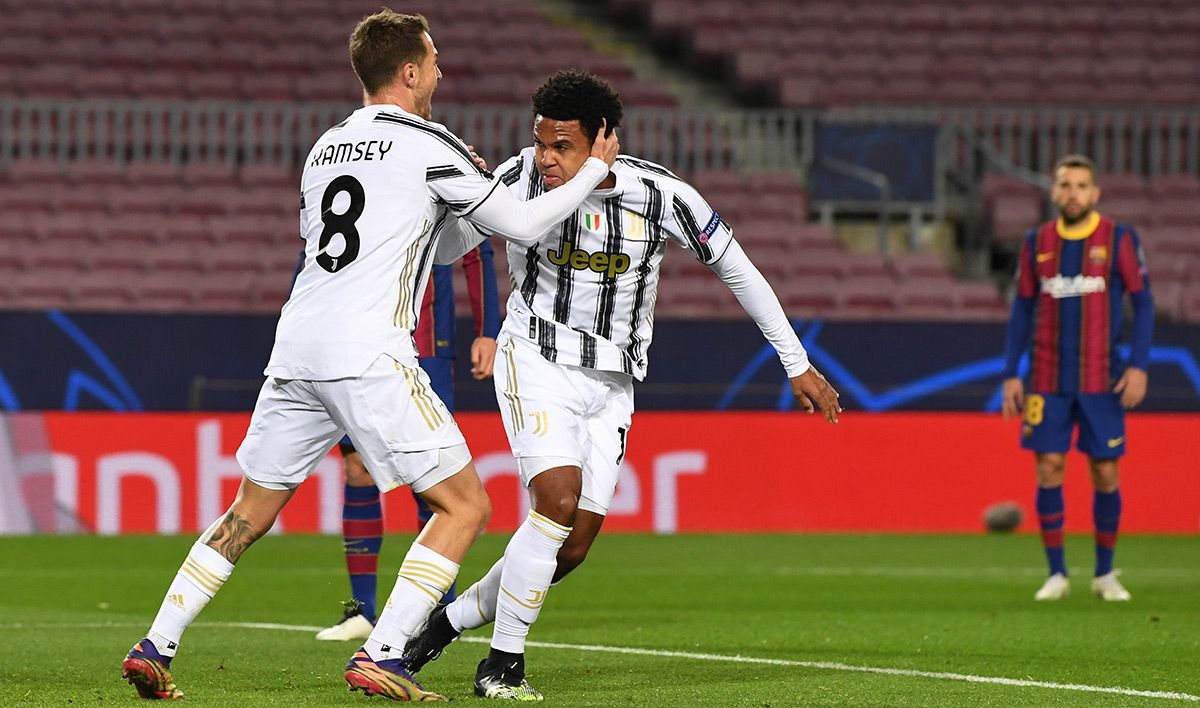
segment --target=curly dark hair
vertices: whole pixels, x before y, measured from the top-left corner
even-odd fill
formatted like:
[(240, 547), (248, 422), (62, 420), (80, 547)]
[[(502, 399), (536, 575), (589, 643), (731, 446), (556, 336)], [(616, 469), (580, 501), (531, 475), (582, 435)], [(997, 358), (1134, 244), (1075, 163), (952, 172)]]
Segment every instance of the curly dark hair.
[(623, 113), (620, 97), (606, 81), (590, 73), (577, 70), (567, 70), (554, 73), (535, 91), (532, 97), (534, 114), (561, 121), (579, 120), (582, 131), (589, 141), (593, 140), (603, 121), (606, 121), (607, 135), (620, 125)]

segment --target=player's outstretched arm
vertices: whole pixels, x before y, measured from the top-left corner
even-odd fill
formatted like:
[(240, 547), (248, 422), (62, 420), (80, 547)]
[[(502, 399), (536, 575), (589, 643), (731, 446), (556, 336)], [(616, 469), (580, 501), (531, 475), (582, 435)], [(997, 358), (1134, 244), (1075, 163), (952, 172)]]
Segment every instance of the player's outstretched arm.
[(1002, 403), (1002, 415), (1005, 420), (1009, 419), (1020, 414), (1023, 408), (1024, 402), (1024, 392), (1022, 380), (1018, 377), (1012, 377), (1003, 380)]
[(810, 366), (804, 373), (790, 379), (793, 393), (807, 412), (812, 415), (818, 407), (826, 421), (832, 423), (838, 423), (838, 415), (842, 410), (839, 400), (840, 395), (815, 367)]
[(1137, 367), (1129, 366), (1124, 372), (1113, 389), (1114, 393), (1120, 394), (1120, 400), (1123, 407), (1128, 410), (1135, 408), (1144, 400), (1148, 385), (1148, 376), (1146, 371)]
[(438, 241), (434, 254), (434, 263), (440, 265), (447, 265), (455, 263), (465, 255), (480, 245), (488, 237), (473, 225), (455, 217), (451, 214), (447, 216), (447, 221), (438, 237)]

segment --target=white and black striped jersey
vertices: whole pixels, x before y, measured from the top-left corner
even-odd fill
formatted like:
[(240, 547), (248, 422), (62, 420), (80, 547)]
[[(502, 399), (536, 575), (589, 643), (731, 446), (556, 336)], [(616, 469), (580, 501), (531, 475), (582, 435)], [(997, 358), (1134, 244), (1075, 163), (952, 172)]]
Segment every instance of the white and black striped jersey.
[(440, 234), (459, 230), (450, 224), (457, 218), (513, 238), (543, 231), (567, 217), (609, 172), (603, 160), (588, 158), (573, 183), (531, 202), (515, 199), (490, 173), (476, 166), (466, 145), (447, 129), (391, 105), (371, 105), (358, 110), (319, 139), (308, 155), (301, 182), (301, 235), (305, 240), (305, 263), (284, 306), (266, 375), (275, 377), (326, 380), (361, 375), (381, 353), (403, 362), (418, 356), (413, 335)]
[(497, 184), (492, 175), (475, 166), (463, 142), (444, 127), (408, 113), (394, 105), (372, 105), (359, 109), (316, 141), (307, 158), (301, 181), (301, 235), (305, 241), (305, 262), (282, 312), (266, 375), (282, 378), (325, 380), (359, 375), (382, 353), (402, 361), (418, 356), (413, 340), (421, 300), (431, 269), (433, 247), (450, 214), (467, 214), (490, 194)]
[[(507, 306), (506, 330), (534, 342), (548, 361), (601, 370), (623, 372), (641, 380), (646, 374), (660, 266), (668, 240), (674, 241), (703, 263), (711, 264), (719, 260), (732, 241), (732, 231), (695, 189), (660, 165), (621, 155), (612, 169), (617, 181), (612, 189), (592, 191), (579, 208), (562, 223), (543, 233), (534, 245), (506, 245), (513, 290)], [(543, 192), (543, 182), (534, 164), (534, 150), (531, 146), (501, 165), (495, 172), (518, 199), (531, 200)]]

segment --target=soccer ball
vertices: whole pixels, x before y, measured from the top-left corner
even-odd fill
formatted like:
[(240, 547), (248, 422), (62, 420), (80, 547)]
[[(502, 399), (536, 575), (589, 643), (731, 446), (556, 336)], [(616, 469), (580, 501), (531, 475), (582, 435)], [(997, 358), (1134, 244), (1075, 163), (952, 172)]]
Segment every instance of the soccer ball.
[(1022, 521), (1024, 514), (1021, 507), (1014, 501), (1006, 501), (991, 505), (985, 509), (983, 516), (984, 524), (988, 531), (1001, 533), (1013, 531)]

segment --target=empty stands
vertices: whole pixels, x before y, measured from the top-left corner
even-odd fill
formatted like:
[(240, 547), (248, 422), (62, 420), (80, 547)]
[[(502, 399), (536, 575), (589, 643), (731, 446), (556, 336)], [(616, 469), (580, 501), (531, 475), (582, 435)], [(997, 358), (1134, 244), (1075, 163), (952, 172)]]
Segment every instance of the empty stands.
[[(286, 0), (164, 0), (100, 0), (84, 3), (58, 1), (42, 3), (0, 2), (0, 94), (22, 97), (130, 97), (209, 100), (361, 101), (361, 89), (349, 65), (346, 46), (350, 32), (358, 18), (379, 10), (379, 2), (293, 2)], [(636, 80), (630, 67), (621, 58), (597, 53), (578, 29), (554, 23), (533, 4), (512, 0), (422, 0), (405, 4), (403, 11), (424, 13), (430, 22), (444, 76), (436, 98), (443, 103), (524, 104), (541, 79), (558, 69), (575, 67), (597, 71), (609, 78), (628, 100), (639, 105), (670, 106), (676, 102), (663, 88)]]
[(650, 35), (673, 47), (682, 46), (698, 66), (730, 75), (743, 96), (784, 106), (1015, 104), (1086, 105), (1193, 105), (1200, 101), (1200, 5), (1186, 0), (1104, 0), (1069, 9), (1034, 0), (975, 0), (967, 3), (944, 0), (857, 0), (834, 4), (819, 0), (609, 0), (609, 6), (622, 17), (644, 21)]

